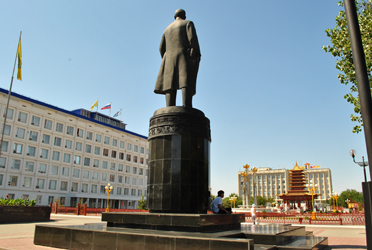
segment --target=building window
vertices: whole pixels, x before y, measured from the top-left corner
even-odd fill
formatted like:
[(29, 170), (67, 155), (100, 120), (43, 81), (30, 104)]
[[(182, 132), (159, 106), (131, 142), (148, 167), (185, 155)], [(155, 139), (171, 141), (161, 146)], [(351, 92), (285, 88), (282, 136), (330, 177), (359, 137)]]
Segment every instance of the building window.
[(125, 176), (125, 184), (130, 184), (130, 177)]
[(123, 169), (123, 164), (119, 164), (118, 169), (118, 171), (121, 171), (122, 173)]
[(114, 174), (110, 174), (110, 182), (114, 182), (115, 180), (115, 175)]
[(119, 159), (123, 160), (124, 158), (124, 153), (120, 152), (119, 155)]
[(127, 143), (127, 150), (131, 150), (132, 145), (129, 143)]
[(105, 148), (103, 150), (103, 154), (104, 156), (108, 156), (109, 152), (109, 150)]
[(37, 179), (36, 188), (37, 189), (44, 189), (45, 179)]
[(116, 158), (116, 153), (118, 153), (114, 150), (111, 151), (111, 156), (112, 158)]
[(110, 143), (110, 137), (105, 136), (104, 139), (104, 144), (105, 144), (109, 145)]
[(50, 120), (45, 119), (44, 124), (44, 128), (47, 129), (51, 130), (52, 128), (52, 121)]
[(63, 191), (67, 191), (68, 182), (66, 181), (61, 181), (61, 183), (60, 190)]
[(133, 157), (133, 162), (137, 163), (138, 161), (138, 157), (136, 156)]
[(3, 184), (3, 176), (4, 175), (0, 174), (0, 186), (4, 185)]
[(80, 170), (79, 169), (75, 169), (74, 167), (73, 172), (73, 177), (78, 178), (79, 178), (80, 172)]
[(1, 151), (7, 152), (8, 150), (8, 142), (7, 141), (3, 141), (3, 142), (2, 146)]
[(123, 150), (125, 145), (124, 141), (120, 141), (120, 148), (123, 148)]
[(78, 183), (73, 183), (75, 182), (72, 183), (71, 192), (77, 192), (78, 190)]
[(142, 157), (140, 157), (140, 164), (144, 164), (144, 158)]
[(108, 165), (108, 162), (104, 161), (102, 163), (102, 169), (107, 169)]
[(62, 170), (62, 176), (64, 176), (68, 177), (69, 175), (69, 168), (67, 167), (63, 167)]
[(117, 195), (121, 195), (122, 192), (122, 188), (121, 187), (117, 187)]
[(138, 146), (136, 145), (134, 145), (134, 152), (138, 152)]
[(143, 179), (139, 179), (139, 185), (142, 186), (143, 186)]
[(70, 126), (67, 126), (66, 133), (66, 134), (73, 135), (74, 131), (74, 127)]
[(94, 163), (93, 167), (99, 168), (99, 160), (95, 159), (94, 158)]
[(23, 146), (22, 144), (14, 143), (13, 152), (13, 153), (18, 154), (22, 154), (22, 150)]
[(84, 131), (83, 130), (78, 128), (77, 131), (77, 137), (83, 138), (83, 135)]
[(121, 183), (123, 182), (123, 176), (118, 176), (118, 182)]
[(91, 193), (97, 193), (97, 185), (92, 185), (91, 188)]
[(49, 144), (50, 140), (50, 135), (43, 134), (42, 143)]
[(130, 166), (126, 166), (126, 173), (130, 173)]
[(81, 156), (79, 156), (75, 155), (74, 158), (74, 163), (77, 164), (81, 164)]
[(56, 151), (53, 151), (52, 159), (56, 161), (59, 161), (60, 156), (60, 152)]
[(20, 170), (21, 160), (17, 159), (12, 159), (12, 162), (11, 169), (16, 170)]
[(140, 153), (143, 154), (144, 154), (144, 147), (141, 147), (140, 149)]
[(97, 155), (100, 155), (100, 147), (95, 146), (95, 151), (93, 152)]
[(58, 137), (55, 137), (54, 144), (55, 146), (59, 146), (60, 148), (61, 145), (62, 139)]
[(137, 174), (137, 167), (133, 167), (133, 174)]
[(27, 172), (34, 172), (35, 163), (30, 161), (26, 161), (25, 170)]
[(65, 148), (70, 149), (72, 148), (72, 141), (70, 140), (66, 140), (65, 143)]
[(92, 180), (98, 180), (98, 172), (93, 172), (92, 176)]
[(136, 181), (137, 183), (137, 179), (136, 178), (132, 178), (132, 185), (137, 185)]
[(110, 170), (115, 171), (115, 166), (116, 164), (115, 163), (111, 163), (111, 165)]
[(91, 140), (92, 140), (93, 134), (92, 132), (87, 131), (86, 135), (87, 133), (86, 139)]
[(101, 140), (101, 135), (97, 134), (96, 135), (96, 142), (99, 142), (100, 144)]
[[(4, 135), (10, 135), (11, 131), (11, 126), (9, 125), (5, 125)], [(1, 125), (1, 132), (3, 128), (3, 125)], [(16, 136), (17, 138), (17, 135)]]
[[(16, 135), (14, 136), (20, 138), (24, 139), (25, 133), (25, 129), (21, 128), (17, 128)], [(7, 124), (6, 126), (8, 126)]]
[(27, 155), (30, 156), (35, 156), (36, 154), (36, 147), (30, 146), (28, 146), (27, 151)]
[(76, 142), (76, 145), (75, 149), (79, 151), (82, 151), (82, 143), (78, 142)]
[(9, 181), (8, 186), (17, 186), (18, 176), (9, 176)]
[(136, 196), (136, 189), (132, 189), (131, 192), (131, 196)]
[(143, 168), (139, 168), (139, 175), (143, 175)]
[(64, 152), (64, 157), (63, 162), (69, 163), (71, 158), (71, 154), (65, 153)]
[(91, 153), (91, 145), (86, 144), (85, 147), (86, 154), (87, 153)]
[(83, 177), (81, 178), (85, 179), (89, 179), (89, 171), (88, 170), (84, 170), (83, 173)]
[(46, 172), (47, 165), (42, 163), (40, 163), (39, 166), (38, 172), (41, 173), (45, 174)]
[(103, 194), (105, 193), (105, 187), (106, 186), (102, 185), (100, 187), (100, 193)]
[[(13, 119), (14, 110), (8, 108), (7, 117), (7, 119)], [(6, 108), (5, 106), (3, 118), (4, 116), (5, 118)]]
[(86, 157), (85, 156), (84, 162), (84, 166), (90, 166), (90, 158)]
[(62, 134), (63, 130), (63, 124), (61, 123), (56, 123), (56, 130), (57, 132), (61, 132)]
[(138, 196), (142, 196), (142, 190), (138, 190)]
[(56, 180), (50, 180), (49, 183), (49, 189), (52, 190), (56, 190), (57, 182)]
[(127, 154), (126, 159), (127, 161), (131, 161), (131, 155), (129, 154)]
[(47, 159), (48, 157), (48, 152), (50, 152), (46, 149), (40, 149), (40, 158), (42, 158)]
[(18, 118), (18, 122), (19, 121), (23, 123), (26, 123), (27, 121), (27, 114), (22, 112), (19, 112)]
[(112, 143), (113, 141), (112, 145), (116, 147), (117, 145), (117, 139), (113, 139)]
[(37, 141), (38, 136), (38, 132), (30, 131), (30, 135), (29, 140), (36, 141)]
[(32, 116), (32, 118), (31, 125), (38, 126), (40, 125), (40, 118), (35, 116)]
[(6, 164), (6, 158), (4, 157), (0, 157), (0, 168), (5, 168)]
[(107, 173), (102, 173), (101, 178), (102, 176), (102, 181), (106, 181), (107, 179)]
[(129, 188), (124, 188), (124, 195), (129, 195)]
[(52, 175), (58, 175), (58, 166), (52, 165), (50, 169), (51, 169), (50, 172)]

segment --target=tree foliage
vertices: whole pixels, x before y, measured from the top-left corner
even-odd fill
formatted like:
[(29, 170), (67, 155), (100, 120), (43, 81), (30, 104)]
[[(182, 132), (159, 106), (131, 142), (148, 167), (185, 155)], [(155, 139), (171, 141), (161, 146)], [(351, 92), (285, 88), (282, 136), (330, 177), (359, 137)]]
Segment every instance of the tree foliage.
[[(343, 97), (354, 106), (354, 114), (351, 114), (351, 120), (358, 123), (353, 129), (353, 133), (359, 133), (363, 124), (360, 107), (360, 102), (357, 90), (355, 69), (353, 62), (353, 58), (349, 36), (345, 11), (341, 10), (336, 18), (336, 28), (324, 30), (331, 41), (332, 45), (323, 46), (324, 51), (330, 53), (337, 58), (336, 64), (336, 68), (343, 73), (338, 74), (338, 78), (342, 84), (347, 85), (350, 83), (350, 93), (348, 93)], [(371, 74), (372, 64), (372, 52), (371, 48), (372, 44), (372, 0), (355, 0), (362, 41), (363, 44), (367, 69), (370, 86), (372, 86), (372, 78)], [(343, 7), (343, 3), (341, 0), (338, 4)]]
[(230, 205), (232, 205), (230, 201), (230, 198), (234, 196), (238, 198), (236, 199), (235, 203), (235, 206), (237, 209), (238, 205), (242, 205), (242, 198), (240, 197), (235, 193), (231, 193), (227, 198), (226, 196), (223, 200), (223, 204), (221, 205), (225, 208), (229, 208), (233, 207)]
[(137, 209), (146, 210), (147, 210), (146, 203), (147, 201), (148, 200), (144, 199), (144, 195), (143, 194), (141, 198), (138, 202), (138, 206)]
[[(363, 193), (361, 192), (359, 192), (354, 189), (348, 189), (340, 193), (338, 200), (338, 206), (343, 207), (348, 207), (347, 204), (348, 203), (344, 201), (347, 200), (347, 199), (353, 202), (358, 202), (363, 203)], [(337, 203), (336, 202), (336, 201), (331, 198), (327, 200), (327, 205), (328, 203), (331, 207), (332, 206)]]
[[(266, 206), (267, 201), (268, 202), (272, 202), (270, 203), (274, 202), (274, 199), (272, 198), (266, 198), (259, 195), (257, 197), (257, 203), (256, 205), (262, 206)], [(250, 204), (252, 205), (254, 202), (254, 198), (252, 195), (250, 198)]]

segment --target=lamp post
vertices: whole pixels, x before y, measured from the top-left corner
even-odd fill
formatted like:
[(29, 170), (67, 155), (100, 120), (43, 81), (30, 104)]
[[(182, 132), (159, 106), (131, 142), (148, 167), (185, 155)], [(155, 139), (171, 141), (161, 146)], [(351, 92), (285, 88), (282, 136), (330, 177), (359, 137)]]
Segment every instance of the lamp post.
[(229, 200), (231, 203), (231, 208), (233, 208), (233, 205), (232, 205), (234, 202), (234, 209), (235, 207), (235, 202), (237, 199), (237, 197), (235, 196), (231, 197)]
[(251, 170), (251, 171), (253, 174), (252, 181), (253, 179), (253, 190), (254, 198), (254, 202), (257, 206), (256, 188), (257, 187), (255, 187), (257, 183), (255, 181), (255, 175), (258, 169), (255, 167), (254, 166)]
[(316, 219), (316, 216), (314, 206), (314, 194), (317, 189), (316, 186), (317, 188), (317, 184), (316, 184), (313, 186), (312, 187), (309, 183), (307, 186), (308, 187), (308, 191), (311, 193), (312, 199), (312, 219)]
[(243, 189), (244, 191), (243, 203), (243, 207), (248, 207), (249, 205), (249, 189), (248, 191), (249, 183), (248, 185), (249, 179), (249, 171), (250, 165), (246, 164), (242, 167), (245, 169), (244, 172), (240, 173), (240, 174), (242, 177), (243, 185), (244, 185)]
[(347, 208), (350, 209), (349, 207), (349, 203), (350, 201), (351, 200), (347, 199), (345, 201), (347, 204)]
[[(336, 211), (339, 211), (338, 210), (338, 204), (337, 204), (338, 202), (338, 198), (339, 198), (338, 194), (334, 192), (332, 196), (331, 197), (333, 200), (334, 205), (334, 209), (333, 212), (336, 213)], [(336, 203), (337, 205), (337, 210), (336, 210)]]
[(105, 212), (109, 212), (109, 195), (113, 188), (114, 187), (109, 184), (111, 183), (108, 183), (106, 187), (105, 185), (105, 190), (107, 191), (108, 197), (107, 202), (107, 206)]
[(355, 163), (364, 168), (364, 178), (365, 182), (367, 182), (366, 171), (365, 167), (369, 165), (368, 160), (366, 163), (364, 160), (364, 156), (362, 156), (362, 162), (356, 162), (355, 159), (355, 155), (357, 154), (356, 150), (353, 149), (349, 151), (349, 153), (352, 157), (354, 162)]

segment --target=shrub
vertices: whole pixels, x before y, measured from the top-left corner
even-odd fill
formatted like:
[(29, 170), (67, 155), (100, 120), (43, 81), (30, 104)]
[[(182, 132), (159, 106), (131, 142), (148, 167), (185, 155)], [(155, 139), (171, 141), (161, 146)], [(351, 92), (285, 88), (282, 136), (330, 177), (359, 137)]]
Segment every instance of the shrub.
[(0, 198), (0, 205), (7, 206), (35, 206), (36, 203), (34, 199), (31, 200), (27, 199), (26, 200), (22, 199), (16, 199), (14, 200), (10, 198)]

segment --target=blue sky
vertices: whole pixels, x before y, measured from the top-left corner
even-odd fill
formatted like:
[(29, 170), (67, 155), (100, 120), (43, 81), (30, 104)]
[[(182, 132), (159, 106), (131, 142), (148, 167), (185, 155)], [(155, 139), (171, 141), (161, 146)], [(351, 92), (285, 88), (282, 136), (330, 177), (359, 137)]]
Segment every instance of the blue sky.
[[(351, 148), (358, 152), (357, 161), (364, 155), (367, 159), (363, 132), (355, 135), (351, 132), (354, 125), (349, 119), (353, 107), (342, 98), (350, 89), (338, 82), (335, 66), (336, 59), (322, 50), (322, 46), (331, 43), (323, 30), (335, 27), (335, 18), (340, 10), (336, 0), (299, 1), (295, 0), (278, 1), (274, 0), (258, 1), (247, 0), (219, 1), (174, 0), (106, 1), (97, 0), (43, 1), (13, 0), (0, 3), (0, 87), (8, 90), (10, 82), (19, 35), (22, 30), (23, 68), (23, 82), (15, 80), (13, 87), (14, 92), (66, 109), (89, 108), (99, 98), (99, 107), (112, 102), (112, 114), (123, 107), (123, 121), (128, 124), (126, 129), (147, 136), (150, 118), (156, 110), (165, 106), (165, 96), (154, 94), (153, 90), (161, 61), (159, 50), (160, 39), (164, 30), (173, 20), (174, 11), (179, 8), (186, 9), (187, 19), (194, 21), (199, 39), (202, 56), (197, 83), (197, 92), (193, 100), (194, 107), (204, 112), (211, 122), (212, 143), (211, 148), (211, 180), (212, 194), (223, 188), (227, 194), (238, 191), (237, 173), (246, 163), (252, 166), (291, 169), (297, 161), (300, 166), (306, 163), (332, 169), (333, 189), (339, 193), (349, 187), (360, 191), (363, 178), (362, 168), (354, 164), (348, 153)], [(182, 104), (179, 97), (177, 105)]]

